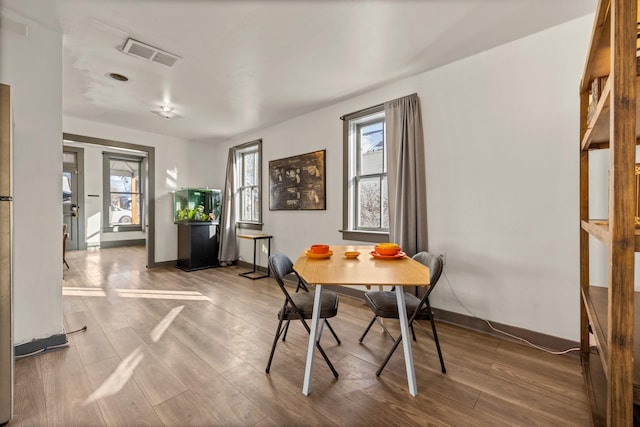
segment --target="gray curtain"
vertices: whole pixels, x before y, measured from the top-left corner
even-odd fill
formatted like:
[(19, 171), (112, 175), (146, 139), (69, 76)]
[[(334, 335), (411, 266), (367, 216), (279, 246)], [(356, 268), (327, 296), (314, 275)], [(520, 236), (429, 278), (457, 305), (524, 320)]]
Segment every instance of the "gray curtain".
[(224, 263), (229, 263), (234, 262), (237, 258), (236, 230), (235, 223), (236, 225), (235, 193), (236, 181), (235, 160), (236, 154), (234, 149), (230, 147), (226, 173), (225, 186), (222, 197), (222, 213), (220, 223), (219, 262)]
[(426, 180), (424, 142), (423, 137), (420, 104), (417, 94), (407, 96), (385, 103), (386, 140), (388, 152), (389, 223), (390, 234), (390, 241), (398, 243), (409, 256), (428, 250), (427, 239)]

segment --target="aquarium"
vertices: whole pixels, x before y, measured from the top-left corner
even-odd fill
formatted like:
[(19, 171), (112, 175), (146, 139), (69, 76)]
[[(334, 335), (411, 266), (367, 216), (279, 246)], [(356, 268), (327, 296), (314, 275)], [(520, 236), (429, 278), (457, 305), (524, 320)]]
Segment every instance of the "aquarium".
[(222, 198), (222, 194), (221, 190), (213, 189), (191, 188), (188, 188), (175, 191), (173, 204), (174, 216), (174, 223), (208, 222), (219, 223), (221, 211)]

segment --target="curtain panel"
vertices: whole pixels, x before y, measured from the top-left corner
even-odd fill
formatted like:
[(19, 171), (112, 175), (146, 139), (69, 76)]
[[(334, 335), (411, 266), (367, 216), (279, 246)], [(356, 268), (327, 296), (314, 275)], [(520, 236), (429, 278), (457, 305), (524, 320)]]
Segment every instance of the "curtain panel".
[(384, 103), (386, 126), (386, 138), (388, 153), (389, 218), (389, 238), (391, 242), (398, 243), (408, 255), (412, 256), (419, 252), (428, 250), (427, 239), (426, 182), (425, 153), (420, 104), (417, 94), (407, 96)]
[(237, 258), (236, 225), (236, 211), (234, 194), (236, 186), (236, 176), (235, 159), (236, 155), (235, 148), (230, 147), (226, 173), (225, 185), (222, 197), (222, 212), (220, 222), (220, 235), (219, 250), (218, 254), (220, 262), (225, 264), (234, 262)]

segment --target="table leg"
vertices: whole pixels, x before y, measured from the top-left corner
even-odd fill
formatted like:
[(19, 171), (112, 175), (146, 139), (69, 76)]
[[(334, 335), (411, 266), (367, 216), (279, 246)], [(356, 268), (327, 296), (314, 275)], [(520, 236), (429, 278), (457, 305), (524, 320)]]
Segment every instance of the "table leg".
[(407, 376), (409, 391), (412, 396), (417, 396), (417, 387), (415, 375), (415, 369), (413, 359), (411, 344), (411, 337), (409, 332), (409, 328), (407, 314), (403, 287), (397, 285), (395, 289), (397, 300), (398, 309), (400, 328), (401, 326), (402, 340)]
[(257, 247), (257, 239), (254, 239), (253, 244), (254, 242), (253, 255), (253, 271), (255, 274), (257, 267), (256, 263)]
[[(268, 246), (268, 250), (267, 257), (269, 258), (271, 254), (270, 255), (270, 250), (271, 238), (268, 238), (267, 240)], [(271, 276), (270, 275), (270, 266), (268, 262), (267, 263), (267, 277)]]
[(262, 274), (258, 271), (257, 260), (257, 244), (259, 240), (267, 239), (268, 243), (268, 251), (267, 255), (270, 256), (270, 250), (271, 236), (266, 237), (258, 237), (253, 239), (253, 246), (254, 244), (253, 253), (253, 263), (252, 270), (250, 271), (239, 273), (239, 275), (246, 277), (250, 279), (255, 280), (268, 277), (270, 276), (270, 268), (267, 262), (267, 274)]
[(314, 301), (308, 346), (307, 357), (303, 385), (303, 394), (307, 396), (310, 394), (312, 369), (316, 343), (317, 339), (321, 304), (321, 297), (322, 285), (315, 285), (315, 292)]

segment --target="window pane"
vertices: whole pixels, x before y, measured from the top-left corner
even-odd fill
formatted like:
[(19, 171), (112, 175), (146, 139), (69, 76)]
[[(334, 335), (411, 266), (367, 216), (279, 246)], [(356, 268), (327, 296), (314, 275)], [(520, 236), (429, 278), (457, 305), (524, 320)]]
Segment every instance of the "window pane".
[(251, 221), (252, 206), (251, 187), (241, 188), (241, 221)]
[(360, 166), (360, 174), (363, 175), (375, 174), (384, 172), (384, 131), (382, 122), (377, 122), (359, 128), (360, 148), (359, 146)]
[(62, 181), (62, 188), (63, 194), (62, 192), (63, 203), (71, 203), (73, 194), (72, 193), (72, 176), (73, 176), (71, 172), (63, 172)]
[(112, 193), (110, 197), (111, 203), (110, 215), (109, 217), (110, 225), (135, 224), (141, 224), (141, 195), (132, 193)]
[(110, 192), (119, 192), (138, 193), (140, 188), (140, 163), (137, 161), (115, 160), (111, 159), (110, 162)]
[(381, 206), (382, 216), (381, 214), (382, 223), (381, 225), (383, 229), (389, 229), (389, 219), (388, 196), (388, 185), (387, 176), (385, 175), (382, 179), (382, 186), (381, 190), (382, 194)]
[(381, 214), (380, 209), (381, 197), (380, 178), (375, 177), (373, 178), (364, 178), (359, 181), (358, 186), (358, 207), (357, 228), (379, 228), (381, 223)]
[(243, 182), (243, 186), (250, 186), (256, 184), (256, 161), (257, 153), (244, 153), (243, 156), (243, 167), (244, 173)]
[(76, 153), (74, 152), (63, 152), (63, 163), (73, 164), (73, 165), (77, 164), (76, 155)]
[(141, 205), (141, 199), (139, 194), (125, 193), (113, 193), (110, 195), (111, 201), (109, 212), (109, 225), (138, 225), (142, 222), (140, 221)]
[(259, 221), (260, 204), (258, 187), (253, 187), (252, 190), (252, 206), (253, 208), (251, 220), (254, 221)]

